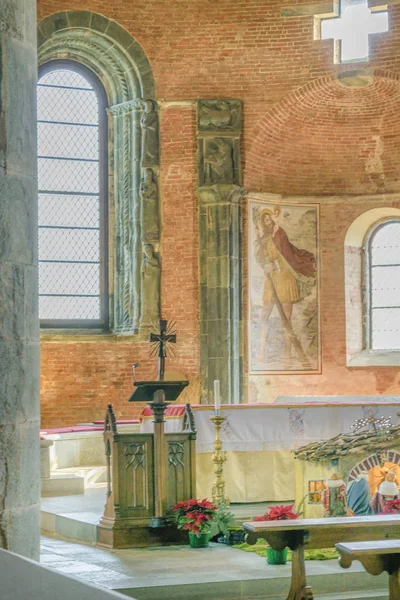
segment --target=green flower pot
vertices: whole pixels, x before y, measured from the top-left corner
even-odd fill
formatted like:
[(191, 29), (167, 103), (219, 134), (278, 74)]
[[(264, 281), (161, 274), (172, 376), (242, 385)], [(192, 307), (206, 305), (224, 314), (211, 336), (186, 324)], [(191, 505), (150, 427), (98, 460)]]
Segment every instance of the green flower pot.
[(208, 547), (211, 534), (209, 533), (202, 533), (197, 535), (193, 532), (189, 532), (189, 542), (191, 547), (194, 548), (201, 548)]
[(275, 565), (286, 564), (287, 561), (288, 549), (287, 547), (282, 550), (278, 551), (268, 547), (267, 549), (266, 547), (266, 555), (268, 564)]

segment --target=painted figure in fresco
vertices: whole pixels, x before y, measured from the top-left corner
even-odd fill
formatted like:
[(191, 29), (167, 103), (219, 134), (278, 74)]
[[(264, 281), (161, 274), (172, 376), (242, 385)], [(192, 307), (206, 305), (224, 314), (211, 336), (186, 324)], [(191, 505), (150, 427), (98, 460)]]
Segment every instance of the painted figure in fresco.
[(292, 345), (294, 346), (297, 355), (305, 368), (311, 368), (299, 341), (292, 330), (291, 320), (293, 305), (310, 292), (310, 285), (315, 285), (316, 269), (315, 258), (313, 254), (305, 250), (297, 248), (290, 242), (284, 229), (277, 224), (273, 218), (273, 212), (269, 209), (264, 209), (260, 212), (257, 224), (257, 236), (255, 242), (255, 256), (257, 261), (263, 269), (265, 276), (263, 295), (263, 304), (260, 319), (260, 345), (257, 357), (258, 361), (263, 362), (265, 347), (268, 335), (268, 320), (275, 305), (281, 317), (285, 336), (285, 356), (286, 368), (290, 368)]
[(339, 517), (346, 516), (346, 486), (343, 480), (338, 474), (334, 473), (331, 478), (326, 480), (326, 487), (322, 493), (322, 501), (325, 512), (325, 517)]
[(356, 479), (351, 481), (348, 485), (346, 490), (347, 506), (347, 512), (348, 516), (363, 516), (372, 514), (370, 506), (371, 497), (368, 474), (367, 472), (361, 472)]
[(370, 503), (371, 509), (373, 514), (378, 514), (382, 513), (388, 501), (394, 500), (399, 497), (399, 490), (396, 481), (396, 471), (389, 471), (385, 474), (384, 479), (380, 485), (379, 484), (378, 490), (372, 499)]

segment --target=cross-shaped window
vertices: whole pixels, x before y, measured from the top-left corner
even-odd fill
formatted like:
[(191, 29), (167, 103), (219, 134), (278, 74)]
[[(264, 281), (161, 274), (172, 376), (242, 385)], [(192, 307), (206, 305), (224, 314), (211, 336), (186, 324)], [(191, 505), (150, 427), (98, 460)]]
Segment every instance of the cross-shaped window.
[(335, 62), (342, 62), (340, 63), (367, 61), (369, 56), (369, 34), (387, 32), (388, 30), (388, 13), (386, 7), (379, 7), (372, 10), (368, 7), (367, 0), (340, 0), (340, 13), (338, 17), (334, 18), (321, 18), (320, 39), (335, 39)]

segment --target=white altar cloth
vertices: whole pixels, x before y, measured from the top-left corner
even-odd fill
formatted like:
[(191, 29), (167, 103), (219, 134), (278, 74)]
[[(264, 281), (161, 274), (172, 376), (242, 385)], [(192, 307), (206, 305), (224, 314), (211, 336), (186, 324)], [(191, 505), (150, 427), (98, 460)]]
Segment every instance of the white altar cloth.
[[(224, 405), (221, 413), (226, 417), (221, 430), (222, 447), (227, 453), (227, 461), (224, 466), (224, 475), (227, 495), (232, 502), (288, 501), (295, 498), (295, 478), (293, 450), (308, 443), (331, 438), (341, 433), (350, 432), (355, 420), (365, 417), (391, 417), (394, 425), (399, 423), (400, 396), (375, 397), (349, 397), (329, 397), (279, 398), (274, 404), (252, 405)], [(214, 413), (213, 405), (195, 405), (193, 411), (197, 433), (196, 450), (197, 497), (210, 497), (214, 475), (212, 457), (215, 430), (210, 418)], [(176, 405), (172, 405), (176, 416), (166, 419), (166, 431), (182, 430), (183, 418)], [(142, 430), (152, 431), (152, 420), (148, 419), (142, 422)]]
[[(224, 407), (223, 413), (226, 418), (221, 431), (222, 447), (227, 453), (227, 461), (224, 467), (227, 495), (232, 502), (241, 502), (282, 501), (293, 500), (295, 496), (295, 460), (292, 450), (309, 443), (331, 438), (341, 433), (350, 432), (355, 420), (364, 417), (391, 417), (393, 424), (398, 424), (400, 420), (398, 415), (400, 404), (378, 403), (367, 405), (361, 402), (350, 405), (345, 403), (325, 405), (319, 403), (307, 404), (287, 405), (283, 403), (268, 405), (244, 405)], [(214, 427), (210, 419), (213, 413), (212, 406), (194, 409), (195, 422), (197, 431), (197, 489), (199, 497), (210, 496), (213, 478), (211, 454), (213, 449)]]

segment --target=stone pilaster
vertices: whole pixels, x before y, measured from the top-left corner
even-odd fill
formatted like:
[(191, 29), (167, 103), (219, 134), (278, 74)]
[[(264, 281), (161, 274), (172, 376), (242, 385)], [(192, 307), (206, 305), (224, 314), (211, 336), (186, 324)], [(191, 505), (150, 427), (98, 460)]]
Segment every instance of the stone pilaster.
[(241, 188), (240, 141), (242, 121), (242, 109), (240, 100), (230, 99), (209, 99), (198, 101), (197, 114), (198, 146), (198, 167), (200, 218), (200, 323), (201, 345), (201, 402), (213, 403), (213, 380), (220, 380), (221, 398), (223, 403), (237, 404), (243, 402), (243, 351), (242, 328), (242, 264), (241, 241), (241, 199), (245, 191)]
[(160, 307), (161, 301), (160, 297), (161, 281), (159, 200), (159, 188), (158, 183), (160, 159), (159, 124), (158, 104), (155, 100), (142, 100), (142, 106), (143, 110), (140, 121), (141, 131), (141, 182), (140, 186), (141, 210), (141, 234), (142, 248), (141, 281), (141, 301), (140, 332), (156, 327), (160, 319)]
[(204, 403), (213, 402), (212, 389), (214, 379), (220, 380), (222, 402), (236, 404), (242, 402), (243, 372), (242, 315), (242, 269), (241, 246), (241, 201), (244, 192), (239, 186), (224, 184), (208, 187), (204, 186), (199, 190), (200, 208), (200, 323), (201, 345), (201, 398)]
[(242, 118), (241, 101), (233, 99), (198, 100), (197, 115), (198, 143), (198, 166), (200, 217), (200, 323), (201, 345), (201, 401), (205, 403), (213, 402), (212, 389), (214, 379), (220, 380), (222, 402), (236, 404), (243, 401), (242, 283), (241, 230), (241, 199), (244, 193), (241, 188), (240, 141)]
[(37, 559), (39, 555), (40, 476), (39, 403), (39, 368), (37, 264), (36, 105), (37, 60), (36, 55), (36, 0), (2, 0), (0, 17), (0, 266), (0, 546), (17, 553)]

